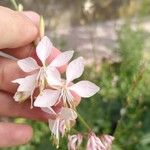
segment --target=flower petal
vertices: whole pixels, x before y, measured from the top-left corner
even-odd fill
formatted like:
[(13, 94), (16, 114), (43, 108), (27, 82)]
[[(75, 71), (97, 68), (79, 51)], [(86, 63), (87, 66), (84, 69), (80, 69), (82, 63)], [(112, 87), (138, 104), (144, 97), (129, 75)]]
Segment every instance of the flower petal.
[(17, 61), (17, 63), (21, 69), (25, 72), (29, 72), (33, 71), (37, 69), (39, 69), (39, 67), (37, 63), (33, 58), (29, 57), (28, 58), (22, 59)]
[(52, 107), (46, 108), (48, 107), (41, 107), (41, 109), (42, 111), (51, 115), (56, 115), (56, 113), (53, 109)]
[(60, 93), (59, 91), (55, 90), (53, 90), (47, 89), (43, 91), (43, 93), (38, 96), (34, 102), (34, 106), (39, 107), (48, 107), (48, 108), (52, 106), (54, 106), (57, 101), (59, 97)]
[(90, 133), (90, 135), (88, 139), (87, 146), (86, 150), (106, 150), (108, 149), (104, 146), (99, 137), (96, 136), (95, 133)]
[(46, 71), (47, 81), (49, 85), (61, 85), (61, 76), (58, 70), (54, 67), (48, 66)]
[(51, 64), (49, 65), (56, 67), (60, 67), (68, 63), (73, 56), (74, 51), (66, 51), (61, 53), (51, 62)]
[(49, 127), (51, 131), (54, 136), (56, 141), (55, 141), (58, 148), (59, 144), (59, 126), (60, 120), (58, 119), (54, 120), (50, 119), (48, 120), (49, 124)]
[(78, 58), (69, 63), (68, 67), (67, 68), (66, 73), (67, 83), (68, 83), (72, 81), (77, 78), (79, 78), (82, 74), (84, 70), (84, 59), (82, 57), (78, 57)]
[(50, 40), (47, 36), (44, 36), (40, 42), (38, 44), (36, 48), (36, 52), (38, 57), (41, 61), (44, 65), (47, 58), (48, 58), (52, 50), (52, 46), (53, 46)]
[(107, 149), (109, 149), (111, 146), (114, 139), (115, 138), (109, 135), (105, 135), (107, 134), (100, 136), (100, 139), (103, 144), (106, 148)]
[(76, 113), (73, 109), (69, 108), (63, 107), (60, 112), (60, 118), (63, 120), (75, 120), (77, 118), (77, 114)]
[(25, 78), (20, 78), (13, 81), (11, 82), (20, 84), (17, 90), (19, 92), (26, 91), (30, 91), (30, 92), (34, 89), (36, 82), (37, 74), (33, 74), (33, 75), (26, 76)]
[(98, 86), (93, 83), (89, 81), (88, 81), (84, 80), (86, 81), (81, 81), (77, 83), (72, 85), (72, 86), (69, 87), (69, 89), (73, 91), (77, 94), (82, 97), (86, 97), (84, 98), (89, 97), (90, 97), (98, 92), (100, 89)]
[(48, 121), (50, 130), (52, 131), (54, 127), (55, 128), (54, 126), (56, 121), (56, 120), (49, 119)]
[(76, 134), (72, 135), (69, 135), (68, 138), (68, 150), (74, 150), (78, 149), (82, 142), (83, 138), (84, 137), (80, 134)]

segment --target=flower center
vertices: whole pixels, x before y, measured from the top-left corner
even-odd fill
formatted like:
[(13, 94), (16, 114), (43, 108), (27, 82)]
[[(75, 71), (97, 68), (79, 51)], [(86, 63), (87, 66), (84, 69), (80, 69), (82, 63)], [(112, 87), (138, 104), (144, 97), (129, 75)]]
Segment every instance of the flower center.
[(61, 94), (62, 96), (64, 106), (70, 108), (74, 108), (74, 99), (70, 91), (66, 85), (66, 84), (62, 86)]

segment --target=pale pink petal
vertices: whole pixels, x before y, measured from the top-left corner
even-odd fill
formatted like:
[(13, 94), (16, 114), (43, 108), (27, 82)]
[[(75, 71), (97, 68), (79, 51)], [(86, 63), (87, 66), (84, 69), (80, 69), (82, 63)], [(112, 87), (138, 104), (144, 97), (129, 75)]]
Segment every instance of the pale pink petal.
[(19, 92), (26, 91), (30, 91), (30, 92), (34, 89), (36, 82), (37, 74), (33, 74), (33, 75), (26, 76), (25, 78), (20, 78), (13, 81), (11, 82), (16, 83), (20, 84), (19, 85), (18, 89), (16, 90)]
[(36, 48), (36, 52), (38, 57), (41, 61), (44, 65), (47, 58), (48, 58), (52, 50), (53, 45), (52, 44), (50, 40), (47, 36), (44, 36), (40, 42), (38, 44)]
[(58, 90), (55, 90), (45, 89), (42, 94), (39, 95), (34, 102), (34, 106), (37, 107), (49, 107), (54, 106), (57, 101), (59, 97), (60, 93)]
[(60, 112), (60, 118), (63, 120), (75, 120), (77, 118), (77, 114), (76, 113), (73, 109), (69, 108), (63, 107)]
[(29, 57), (28, 58), (22, 59), (17, 61), (17, 63), (21, 69), (25, 72), (30, 72), (40, 68), (37, 63), (33, 58)]
[(56, 113), (53, 109), (52, 107), (46, 108), (48, 107), (41, 107), (41, 109), (42, 111), (51, 115), (56, 115)]
[(100, 90), (100, 88), (96, 85), (93, 83), (89, 81), (84, 80), (86, 81), (81, 81), (75, 84), (74, 84), (68, 88), (77, 94), (82, 97), (86, 97), (84, 98), (88, 97), (91, 97), (92, 96)]
[(54, 135), (56, 146), (57, 144), (57, 149), (59, 146), (59, 128), (60, 120), (58, 119), (54, 120), (50, 119), (48, 120), (49, 124), (49, 129), (51, 130), (53, 137)]
[(68, 63), (73, 56), (74, 51), (66, 51), (61, 53), (51, 62), (51, 64), (49, 65), (56, 67), (60, 67)]
[(107, 150), (101, 141), (100, 138), (97, 137), (94, 133), (90, 133), (89, 140), (88, 138), (87, 146), (86, 150)]
[(63, 138), (64, 137), (66, 129), (65, 121), (63, 120), (60, 121), (59, 130), (61, 134)]
[(81, 145), (83, 138), (84, 137), (80, 134), (76, 134), (78, 135), (72, 135), (70, 136), (69, 134), (68, 139), (68, 149), (71, 150), (75, 150), (79, 149), (80, 144)]
[(69, 134), (68, 139), (68, 150), (76, 150), (77, 146), (76, 142), (77, 144), (77, 136), (76, 135), (72, 135), (70, 136)]
[(82, 74), (84, 70), (84, 59), (82, 57), (78, 57), (78, 58), (69, 63), (68, 68), (67, 66), (66, 73), (67, 83), (71, 82), (72, 81), (77, 78), (79, 78)]
[[(56, 121), (56, 120), (49, 119), (48, 121), (50, 130), (53, 131), (51, 130), (55, 129), (56, 126), (54, 126)], [(55, 133), (55, 132), (54, 131), (54, 133)]]
[(54, 67), (48, 66), (46, 71), (47, 81), (49, 85), (61, 85), (61, 76), (58, 70)]
[(100, 139), (105, 147), (107, 148), (105, 149), (109, 149), (111, 146), (114, 139), (115, 138), (109, 135), (102, 135), (100, 138)]

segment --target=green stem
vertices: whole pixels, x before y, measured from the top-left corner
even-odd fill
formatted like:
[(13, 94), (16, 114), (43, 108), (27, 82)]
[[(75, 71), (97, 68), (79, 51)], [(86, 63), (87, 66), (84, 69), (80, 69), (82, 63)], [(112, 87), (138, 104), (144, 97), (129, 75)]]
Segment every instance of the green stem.
[(90, 127), (80, 114), (77, 112), (78, 117), (82, 124), (90, 131), (92, 129)]
[(10, 0), (11, 4), (12, 3), (16, 10), (18, 10), (18, 6), (15, 0)]

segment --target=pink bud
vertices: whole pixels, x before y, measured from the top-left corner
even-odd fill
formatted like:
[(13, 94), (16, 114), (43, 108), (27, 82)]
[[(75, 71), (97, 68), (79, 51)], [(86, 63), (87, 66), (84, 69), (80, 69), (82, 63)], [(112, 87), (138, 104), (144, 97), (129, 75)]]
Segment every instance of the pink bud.
[(80, 144), (81, 145), (83, 138), (84, 137), (80, 134), (76, 134), (78, 135), (69, 135), (68, 138), (68, 149), (71, 150), (77, 150), (75, 149), (79, 148)]
[(106, 150), (110, 150), (111, 148), (112, 142), (114, 139), (115, 138), (109, 135), (102, 135), (101, 137), (100, 135), (100, 140), (101, 140), (106, 149)]
[(89, 140), (88, 138), (87, 146), (86, 150), (110, 150), (112, 143), (112, 142), (114, 138), (112, 136), (106, 135), (101, 136), (100, 138), (95, 135), (95, 133), (91, 132), (89, 135)]

